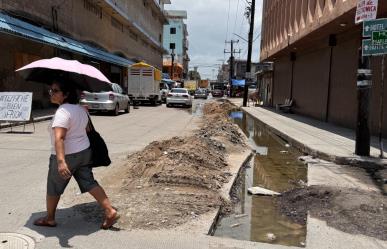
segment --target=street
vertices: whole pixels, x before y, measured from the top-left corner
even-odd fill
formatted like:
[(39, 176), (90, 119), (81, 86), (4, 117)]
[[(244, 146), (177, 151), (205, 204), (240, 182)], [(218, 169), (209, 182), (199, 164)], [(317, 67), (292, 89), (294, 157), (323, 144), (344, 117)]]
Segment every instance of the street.
[[(35, 133), (29, 134), (8, 133), (4, 128), (0, 133), (1, 138), (0, 147), (2, 158), (0, 165), (0, 201), (2, 205), (2, 210), (0, 217), (3, 231), (15, 231), (24, 226), (31, 214), (45, 209), (46, 178), (50, 148), (48, 130), (49, 121), (37, 123)], [(122, 113), (117, 117), (101, 114), (92, 115), (92, 119), (96, 128), (104, 138), (108, 146), (111, 157), (114, 164), (120, 157), (141, 149), (153, 141), (166, 139), (179, 135), (188, 134), (196, 127), (195, 123), (196, 119), (187, 108), (166, 108), (164, 104), (156, 107), (142, 106), (137, 109), (132, 109), (129, 114)], [(32, 130), (32, 126), (27, 126), (26, 131)], [(22, 127), (16, 127), (15, 132)], [(195, 101), (195, 105), (202, 101)]]

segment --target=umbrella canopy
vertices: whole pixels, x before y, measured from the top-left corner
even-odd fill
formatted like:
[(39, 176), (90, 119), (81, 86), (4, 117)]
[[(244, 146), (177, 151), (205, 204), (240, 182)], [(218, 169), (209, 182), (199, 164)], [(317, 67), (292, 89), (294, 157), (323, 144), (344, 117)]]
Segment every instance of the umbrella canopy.
[(111, 90), (111, 83), (99, 70), (92, 66), (85, 64), (83, 64), (76, 60), (68, 60), (56, 57), (55, 58), (38, 60), (16, 70), (25, 80), (38, 82), (47, 84), (51, 84), (55, 79), (60, 78), (66, 79), (69, 83), (74, 84), (77, 89), (95, 92), (106, 90)]

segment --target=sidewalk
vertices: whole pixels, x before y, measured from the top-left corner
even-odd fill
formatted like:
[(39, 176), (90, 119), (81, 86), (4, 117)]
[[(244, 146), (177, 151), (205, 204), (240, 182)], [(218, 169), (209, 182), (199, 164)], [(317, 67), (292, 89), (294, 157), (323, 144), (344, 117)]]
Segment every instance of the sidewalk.
[[(258, 107), (251, 107), (243, 107), (242, 109), (259, 120), (271, 131), (302, 151), (316, 157), (340, 164), (345, 164), (368, 167), (386, 168), (387, 164), (387, 142), (384, 138), (384, 159), (379, 158), (380, 153), (378, 139), (372, 136), (371, 144), (370, 157), (361, 157), (354, 154), (355, 148), (355, 131), (313, 119), (294, 114), (288, 114), (277, 112), (273, 109)], [(243, 99), (238, 98), (227, 99), (236, 106), (241, 107)]]

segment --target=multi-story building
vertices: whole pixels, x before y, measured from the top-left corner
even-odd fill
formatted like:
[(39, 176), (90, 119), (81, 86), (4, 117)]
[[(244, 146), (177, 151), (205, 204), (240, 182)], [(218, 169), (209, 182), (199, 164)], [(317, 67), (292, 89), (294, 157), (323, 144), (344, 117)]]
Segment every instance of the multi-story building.
[(187, 19), (187, 12), (182, 10), (165, 10), (168, 21), (168, 24), (164, 25), (164, 30), (163, 43), (164, 47), (168, 52), (164, 57), (164, 65), (169, 69), (172, 62), (172, 57), (171, 55), (173, 51), (174, 57), (174, 62), (177, 68), (175, 72), (182, 72), (182, 75), (176, 75), (171, 78), (181, 78), (179, 79), (186, 78), (188, 71), (188, 65), (189, 61), (188, 50), (189, 45), (188, 42), (188, 35), (187, 26), (184, 22), (185, 19)]
[(218, 71), (217, 81), (222, 83), (226, 83), (229, 82), (229, 65), (227, 64), (222, 64)]
[[(261, 54), (261, 61), (273, 61), (273, 71), (267, 71), (269, 78), (265, 76), (270, 95), (267, 99), (271, 101), (271, 105), (284, 103), (286, 99), (293, 99), (295, 104), (293, 112), (351, 128), (356, 128), (357, 110), (357, 76), (358, 62), (361, 55), (362, 25), (355, 23), (357, 0), (265, 0), (263, 7)], [(370, 104), (370, 126), (372, 133), (377, 131), (380, 118), (381, 72), (381, 57), (373, 57), (371, 61), (373, 72), (373, 79)], [(377, 18), (387, 17), (387, 1), (379, 1)], [(387, 91), (384, 89), (384, 106), (387, 106)], [(383, 133), (387, 136), (387, 127), (386, 122), (383, 127)], [(384, 108), (383, 116), (387, 118), (387, 108)]]
[(125, 88), (127, 84), (127, 69), (133, 62), (144, 61), (162, 69), (162, 55), (166, 52), (162, 45), (162, 38), (163, 26), (167, 21), (164, 11), (164, 4), (170, 4), (170, 0), (105, 0), (101, 1), (89, 0), (36, 0), (32, 1), (14, 0), (0, 0), (0, 45), (2, 53), (0, 64), (0, 91), (32, 91), (34, 96), (33, 107), (42, 107), (47, 105), (47, 96), (44, 86), (24, 81), (14, 72), (16, 69), (37, 59), (58, 56), (63, 58), (74, 59), (90, 64), (98, 68), (112, 81), (120, 84)]

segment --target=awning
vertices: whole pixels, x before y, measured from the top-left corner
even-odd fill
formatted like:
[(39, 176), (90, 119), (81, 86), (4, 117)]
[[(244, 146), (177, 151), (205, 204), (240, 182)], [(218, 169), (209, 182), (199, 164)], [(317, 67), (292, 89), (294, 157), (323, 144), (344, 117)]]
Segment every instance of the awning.
[(240, 80), (232, 79), (232, 86), (245, 86), (245, 80), (243, 79), (244, 80)]
[(134, 62), (107, 52), (101, 50), (77, 41), (57, 34), (46, 30), (42, 28), (35, 26), (0, 12), (0, 32), (13, 35), (35, 41), (41, 43), (47, 44), (61, 49), (80, 54), (114, 64), (122, 66), (128, 66), (134, 63)]

